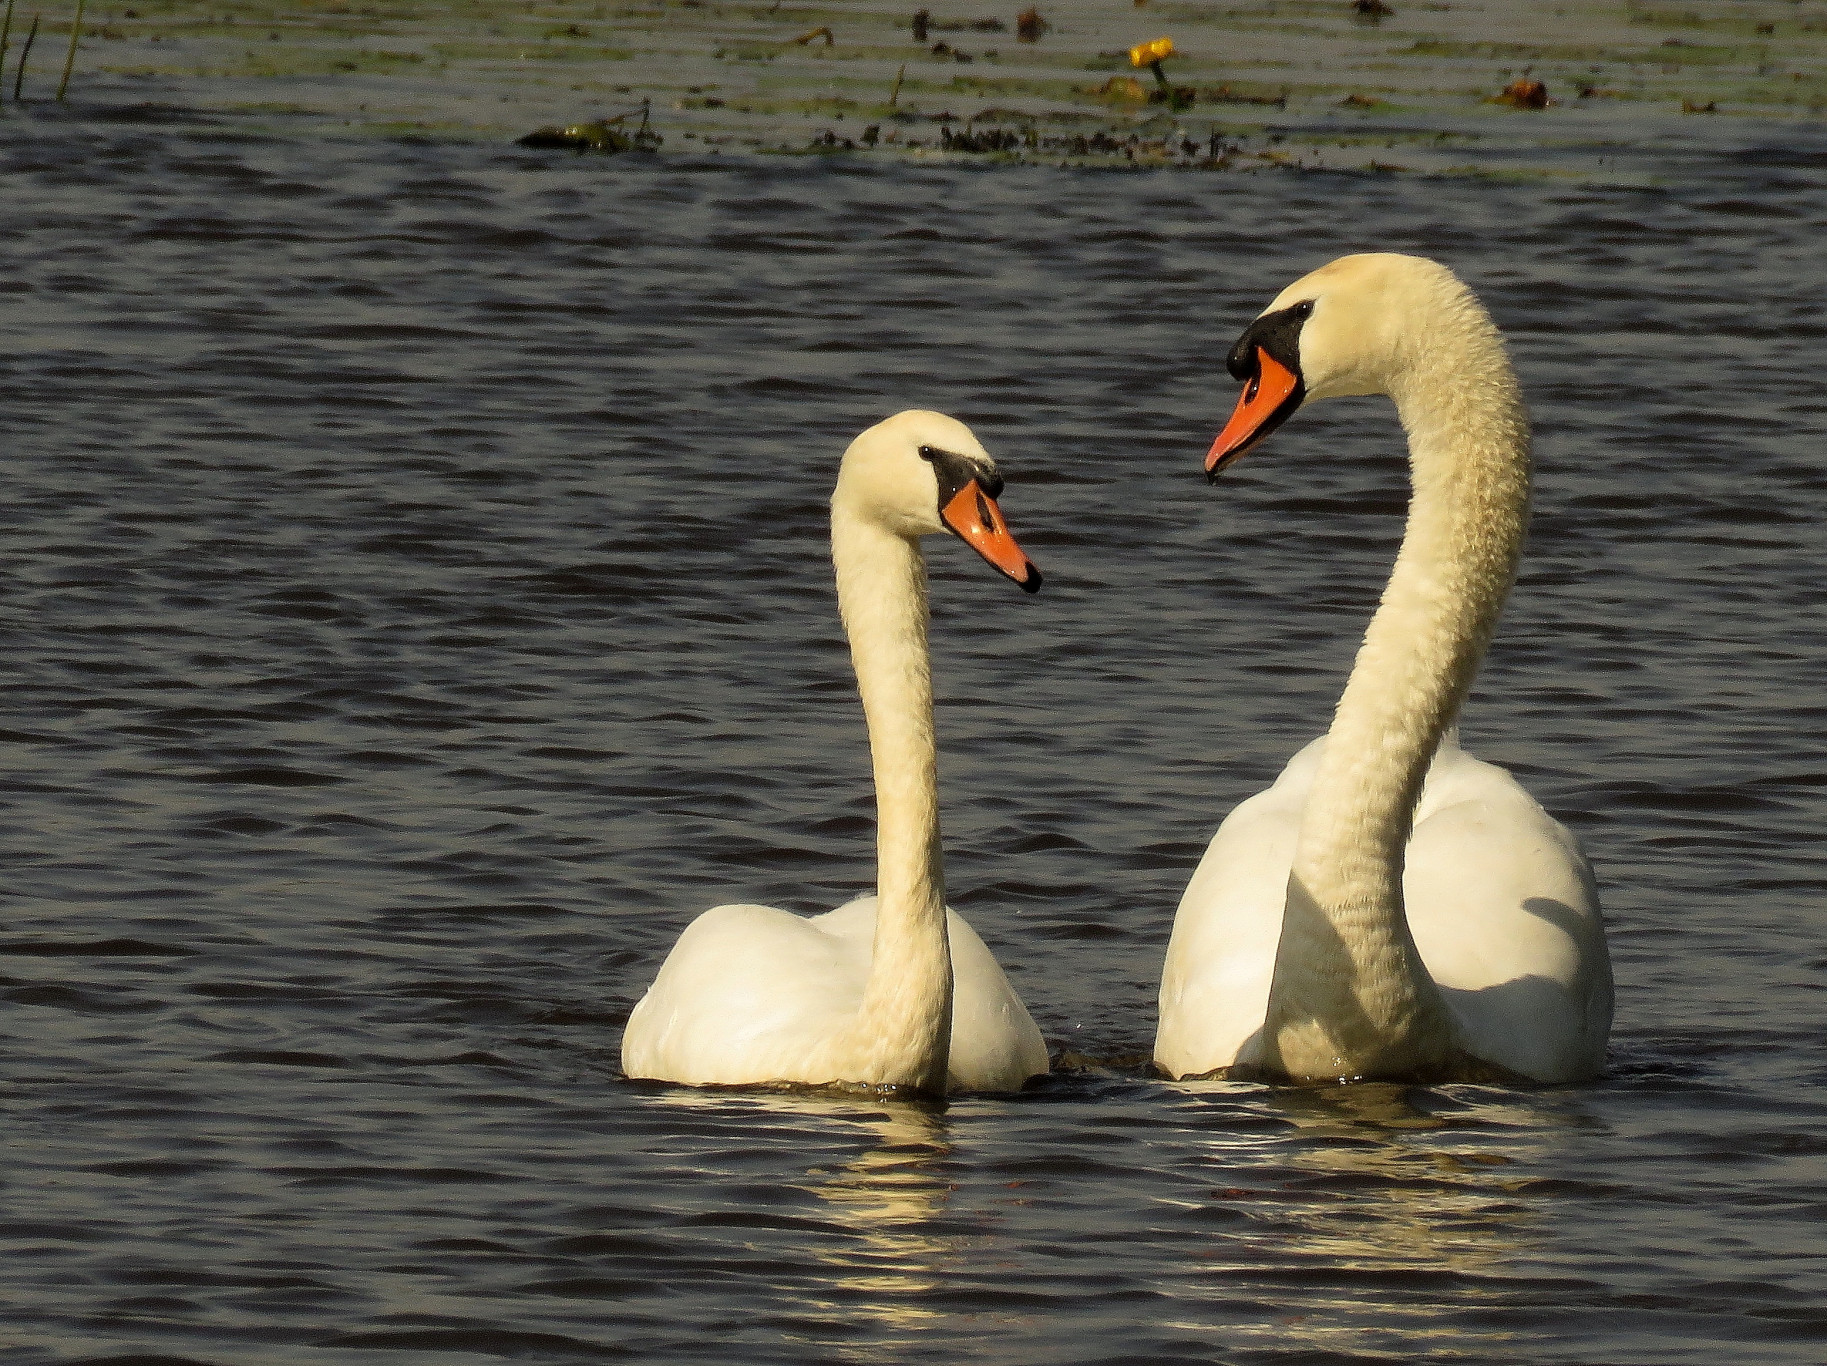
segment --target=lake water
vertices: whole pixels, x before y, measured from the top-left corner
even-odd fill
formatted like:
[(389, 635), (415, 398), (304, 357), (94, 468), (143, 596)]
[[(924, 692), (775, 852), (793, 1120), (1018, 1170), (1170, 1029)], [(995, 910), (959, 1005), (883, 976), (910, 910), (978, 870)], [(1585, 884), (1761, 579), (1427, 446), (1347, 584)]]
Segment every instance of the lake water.
[[(167, 111), (11, 111), (0, 146), (0, 610), (7, 672), (0, 752), (1, 1359), (9, 1363), (1134, 1363), (1818, 1363), (1827, 1349), (1826, 559), (1827, 409), (1820, 386), (1827, 131), (1739, 121), (1611, 179), (1124, 173), (763, 158), (575, 159), (463, 143), (278, 138)], [(1406, 491), (1401, 436), (1385, 400), (1322, 405), (1207, 488), (1199, 460), (1236, 396), (1221, 360), (1242, 325), (1295, 275), (1365, 247), (1437, 255), (1475, 285), (1509, 335), (1538, 424), (1538, 512), (1519, 587), (1463, 724), (1467, 747), (1510, 768), (1584, 839), (1600, 873), (1619, 988), (1611, 1066), (1594, 1085), (1552, 1088), (1168, 1084), (1147, 1074), (1155, 987), (1176, 899), (1217, 821), (1323, 726), (1396, 545)], [(931, 543), (949, 885), (1070, 1067), (1023, 1095), (930, 1107), (635, 1086), (619, 1075), (620, 1026), (682, 926), (718, 901), (823, 910), (869, 887), (872, 822), (864, 737), (830, 587), (824, 507), (842, 448), (862, 426), (909, 405), (971, 421), (1009, 479), (1002, 509), (1048, 580), (1029, 599), (953, 543)]]

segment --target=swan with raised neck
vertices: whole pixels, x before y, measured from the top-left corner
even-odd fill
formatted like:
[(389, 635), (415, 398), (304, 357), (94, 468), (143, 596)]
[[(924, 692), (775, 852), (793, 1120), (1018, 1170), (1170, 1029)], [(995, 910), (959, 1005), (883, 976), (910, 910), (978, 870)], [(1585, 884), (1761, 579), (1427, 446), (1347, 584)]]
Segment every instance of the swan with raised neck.
[(1014, 542), (995, 500), (1004, 487), (993, 462), (967, 426), (939, 413), (909, 410), (858, 435), (844, 456), (831, 502), (831, 544), (839, 602), (867, 724), (877, 800), (877, 893), (809, 920), (769, 907), (736, 904), (707, 911), (686, 929), (630, 1018), (622, 1051), (628, 1076), (697, 1084), (852, 1084), (918, 1093), (1013, 1089), (1048, 1068), (1044, 1042), (996, 962), (970, 927), (945, 905), (922, 536), (952, 531), (1028, 592), (1038, 588), (1041, 576)]
[[(1289, 286), (1245, 332), (1228, 364), (1247, 389), (1206, 460), (1213, 477), (1309, 400), (1379, 393), (1391, 396), (1408, 437), (1413, 491), (1403, 545), (1319, 753), (1295, 760), (1278, 785), (1227, 819), (1182, 902), (1164, 976), (1157, 1061), (1176, 1076), (1241, 1066), (1302, 1080), (1466, 1075), (1488, 1069), (1551, 1081), (1591, 1075), (1601, 1063), (1610, 1013), (1610, 971), (1590, 870), (1573, 839), (1500, 770), (1462, 755), (1449, 735), (1479, 667), (1516, 572), (1528, 521), (1532, 455), (1526, 411), (1499, 332), (1471, 291), (1442, 265), (1422, 258), (1376, 253), (1341, 258)], [(1222, 1029), (1203, 1030), (1197, 978), (1215, 956), (1233, 985), (1246, 976), (1210, 924), (1239, 918), (1238, 895), (1217, 889), (1231, 845), (1255, 823), (1287, 859), (1278, 888), (1266, 870), (1276, 935), (1256, 1029), (1241, 1039), (1234, 1006)], [(1428, 897), (1464, 902), (1463, 924), (1450, 906), (1418, 908), (1407, 864), (1420, 840), (1430, 765), (1450, 798), (1454, 781), (1465, 790), (1426, 835)], [(1467, 813), (1480, 802), (1504, 815), (1496, 835)], [(1261, 925), (1251, 942), (1255, 978), (1263, 977)], [(1559, 922), (1537, 933), (1550, 903)]]

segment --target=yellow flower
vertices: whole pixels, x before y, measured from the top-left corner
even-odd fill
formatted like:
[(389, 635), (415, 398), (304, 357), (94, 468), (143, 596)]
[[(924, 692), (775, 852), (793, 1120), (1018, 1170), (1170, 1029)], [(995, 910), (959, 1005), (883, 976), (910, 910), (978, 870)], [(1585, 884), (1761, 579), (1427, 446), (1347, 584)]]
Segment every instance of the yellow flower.
[(1153, 41), (1137, 45), (1130, 50), (1130, 58), (1133, 66), (1138, 68), (1151, 65), (1173, 55), (1175, 49), (1172, 39), (1164, 36)]

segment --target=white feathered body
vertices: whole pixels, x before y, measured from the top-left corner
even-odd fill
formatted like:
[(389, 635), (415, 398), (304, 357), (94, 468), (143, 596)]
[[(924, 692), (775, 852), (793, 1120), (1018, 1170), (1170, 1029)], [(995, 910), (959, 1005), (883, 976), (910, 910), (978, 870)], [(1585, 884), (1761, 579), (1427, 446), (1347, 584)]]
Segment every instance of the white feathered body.
[[(1402, 888), (1408, 925), (1427, 972), (1441, 991), (1462, 1051), (1519, 1076), (1548, 1082), (1590, 1077), (1602, 1067), (1612, 1009), (1612, 983), (1594, 877), (1576, 839), (1501, 768), (1474, 758), (1448, 740), (1429, 769), (1406, 852)], [(1220, 826), (1180, 902), (1163, 974), (1157, 1060), (1171, 1075), (1186, 1076), (1266, 1064), (1263, 1029), (1293, 859), (1307, 801), (1327, 743), (1323, 736), (1295, 755), (1273, 786), (1241, 803)]]
[[(878, 898), (867, 896), (810, 919), (762, 905), (725, 905), (702, 913), (684, 932), (627, 1023), (623, 1065), (630, 1076), (663, 1078), (689, 1084), (742, 1084), (762, 1080), (824, 1085), (861, 1075), (858, 1054), (869, 1045), (852, 1033), (869, 977)], [(947, 909), (947, 926), (953, 972), (952, 1022), (947, 1091), (1011, 1091), (1048, 1069), (1047, 1051), (1041, 1034), (983, 941), (960, 915)]]

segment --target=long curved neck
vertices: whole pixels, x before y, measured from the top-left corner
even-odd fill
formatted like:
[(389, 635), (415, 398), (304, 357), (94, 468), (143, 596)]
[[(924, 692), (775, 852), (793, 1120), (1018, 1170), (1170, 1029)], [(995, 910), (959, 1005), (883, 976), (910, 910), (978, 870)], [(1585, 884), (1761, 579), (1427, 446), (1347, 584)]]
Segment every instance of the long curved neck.
[(937, 792), (936, 752), (927, 632), (926, 572), (918, 542), (839, 507), (833, 508), (832, 541), (840, 608), (849, 640), (870, 739), (877, 801), (878, 905), (871, 971), (850, 1042), (862, 1055), (863, 1081), (943, 1093), (948, 1066), (953, 985), (946, 919)]
[(1298, 1077), (1344, 1077), (1424, 1073), (1450, 1065), (1455, 1041), (1444, 1003), (1419, 957), (1405, 917), (1401, 884), (1413, 813), (1435, 751), (1469, 691), (1515, 574), (1528, 518), (1530, 455), (1527, 418), (1500, 340), (1481, 308), (1432, 337), (1433, 355), (1407, 369), (1416, 382), (1391, 388), (1410, 443), (1413, 494), (1402, 548), (1338, 706), (1304, 815), (1293, 864), (1264, 1037), (1277, 1066)]

